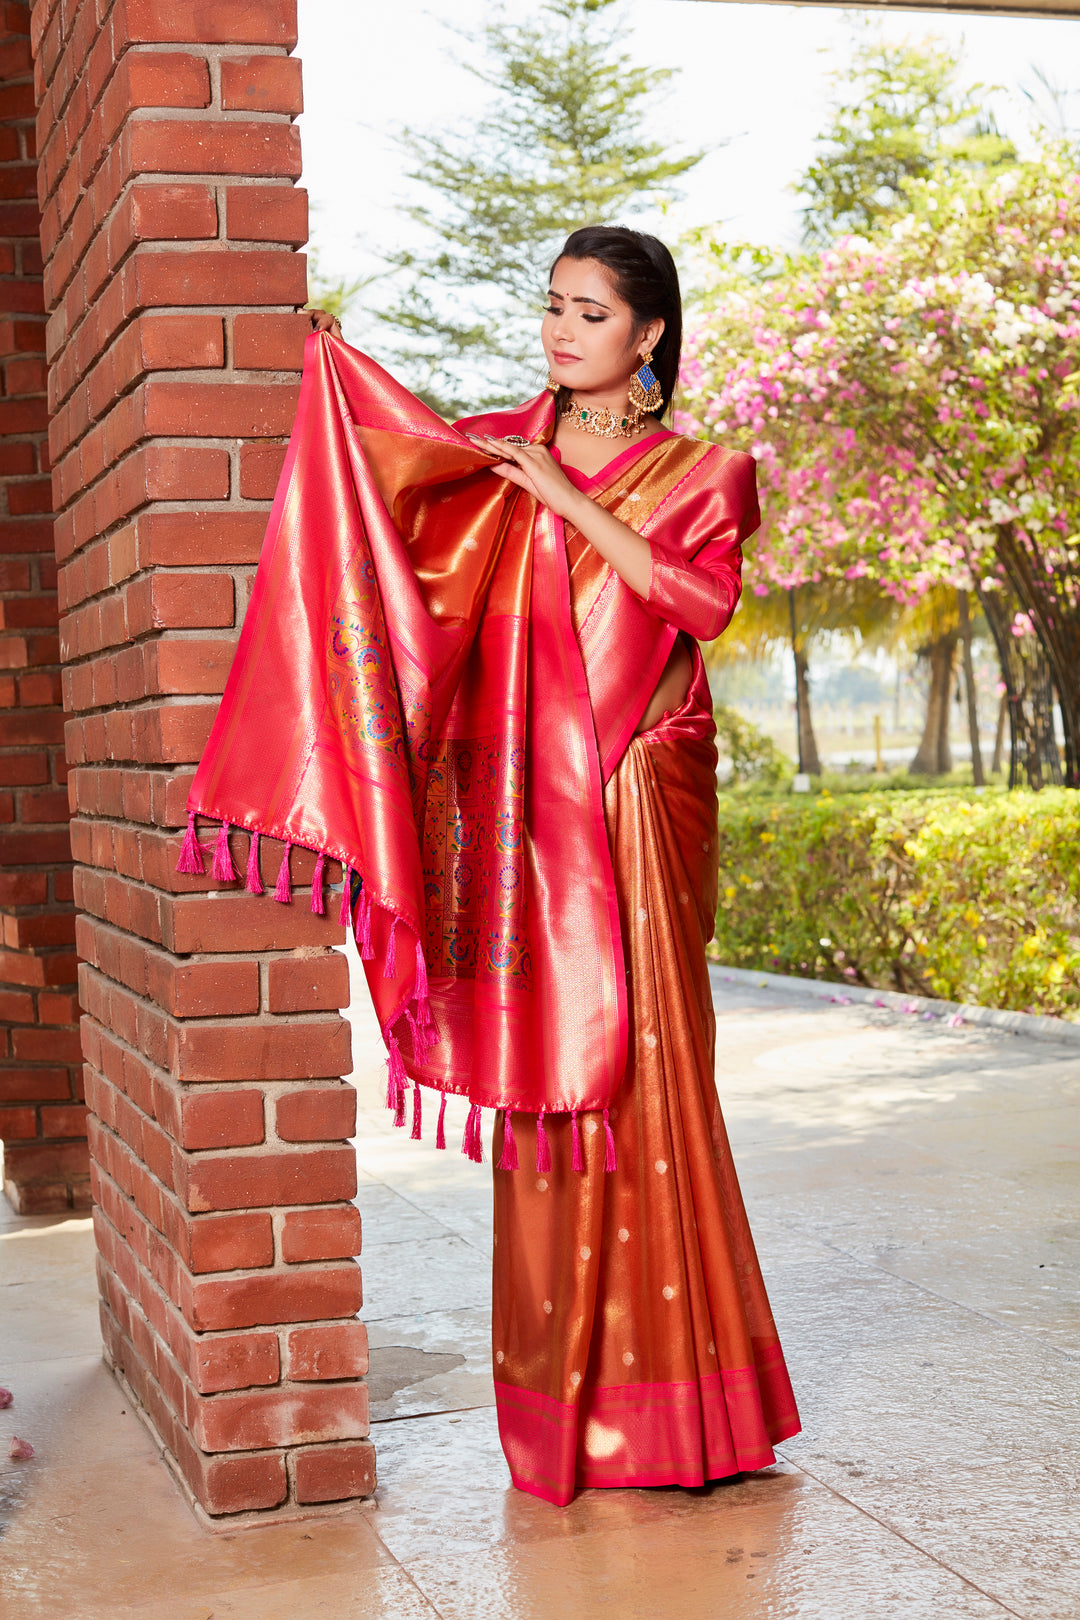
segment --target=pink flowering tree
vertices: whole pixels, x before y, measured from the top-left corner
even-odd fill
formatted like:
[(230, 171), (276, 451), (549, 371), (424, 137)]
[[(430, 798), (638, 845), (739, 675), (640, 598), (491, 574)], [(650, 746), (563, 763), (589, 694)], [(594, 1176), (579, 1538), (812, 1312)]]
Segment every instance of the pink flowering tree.
[(997, 643), (1010, 700), (1015, 758), (1033, 781), (1058, 767), (1056, 747), (1037, 731), (1039, 682), (1056, 690), (1066, 734), (1066, 781), (1080, 786), (1080, 479), (1080, 177), (1067, 147), (1048, 145), (1033, 160), (990, 172), (937, 173), (908, 187), (909, 210), (871, 237), (848, 237), (765, 278), (721, 270), (700, 320), (691, 324), (683, 385), (682, 429), (751, 450), (759, 460), (767, 522), (749, 560), (749, 586), (760, 593), (862, 578), (903, 606), (940, 587), (978, 590)]

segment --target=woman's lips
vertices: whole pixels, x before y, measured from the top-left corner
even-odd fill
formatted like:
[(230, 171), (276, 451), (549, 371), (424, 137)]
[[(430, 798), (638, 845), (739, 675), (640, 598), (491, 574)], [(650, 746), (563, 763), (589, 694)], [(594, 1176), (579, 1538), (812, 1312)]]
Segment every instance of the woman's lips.
[(553, 352), (552, 358), (555, 363), (560, 364), (577, 363), (580, 357), (572, 354), (560, 352)]

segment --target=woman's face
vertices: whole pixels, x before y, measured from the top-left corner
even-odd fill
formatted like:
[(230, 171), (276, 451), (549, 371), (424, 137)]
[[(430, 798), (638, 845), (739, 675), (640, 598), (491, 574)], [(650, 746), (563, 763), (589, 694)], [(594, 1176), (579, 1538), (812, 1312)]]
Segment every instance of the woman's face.
[(561, 259), (555, 264), (547, 309), (542, 321), (542, 343), (553, 380), (580, 395), (625, 391), (632, 373), (640, 366), (642, 351), (654, 349), (664, 328), (663, 320), (655, 320), (642, 327), (636, 323), (629, 307), (617, 293), (606, 269), (595, 260)]

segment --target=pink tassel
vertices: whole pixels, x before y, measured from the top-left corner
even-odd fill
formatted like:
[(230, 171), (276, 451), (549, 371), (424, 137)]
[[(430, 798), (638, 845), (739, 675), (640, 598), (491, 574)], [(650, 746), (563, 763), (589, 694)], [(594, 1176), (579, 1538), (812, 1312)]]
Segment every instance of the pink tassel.
[(405, 1124), (405, 1095), (407, 1084), (407, 1077), (401, 1052), (396, 1038), (388, 1029), (384, 1033), (388, 1049), (388, 1067), (387, 1106), (395, 1112), (394, 1124), (399, 1127)]
[(292, 897), (290, 862), (292, 843), (288, 842), (282, 860), (273, 897), (275, 901), (285, 904), (291, 903)]
[(606, 1107), (603, 1112), (605, 1136), (605, 1172), (614, 1172), (617, 1168), (617, 1163), (615, 1141), (612, 1129), (609, 1120), (609, 1113)]
[(447, 1096), (444, 1091), (441, 1095), (441, 1102), (437, 1125), (436, 1140), (436, 1149), (446, 1150), (445, 1117), (447, 1102)]
[(572, 1111), (572, 1168), (575, 1172), (583, 1173), (585, 1169), (580, 1131), (577, 1115), (577, 1111)]
[(215, 880), (221, 882), (235, 882), (239, 876), (233, 863), (229, 842), (230, 824), (226, 821), (221, 824), (215, 846), (212, 870), (212, 875)]
[(422, 1137), (421, 1091), (418, 1083), (414, 1082), (411, 1140), (420, 1141)]
[(417, 1018), (425, 1046), (435, 1042), (435, 1028), (430, 1006), (428, 975), (424, 950), (422, 943), (418, 937), (416, 945), (416, 969), (415, 992), (417, 1007)]
[(176, 868), (176, 872), (187, 875), (205, 875), (205, 868), (203, 853), (196, 834), (195, 824), (196, 818), (195, 812), (189, 812), (187, 827)]
[(544, 1120), (544, 1113), (542, 1110), (537, 1117), (537, 1141), (536, 1166), (538, 1173), (550, 1172), (552, 1167), (550, 1145), (547, 1135)]
[(323, 890), (323, 877), (325, 861), (325, 856), (321, 850), (318, 854), (312, 880), (311, 891), (311, 913), (318, 915), (325, 915), (325, 908)]
[(374, 956), (371, 929), (372, 903), (366, 885), (361, 892), (358, 909), (356, 937), (361, 960), (371, 960)]
[(393, 978), (396, 974), (396, 934), (399, 918), (395, 915), (391, 927), (384, 969), (384, 977)]
[(346, 927), (350, 926), (351, 916), (351, 884), (352, 868), (343, 866), (343, 887), (342, 896), (338, 919), (339, 924)]
[(504, 1116), (504, 1136), (502, 1152), (498, 1164), (498, 1169), (508, 1171), (517, 1170), (519, 1164), (517, 1147), (512, 1122), (512, 1110), (506, 1109)]
[(262, 895), (264, 891), (259, 866), (259, 832), (251, 832), (249, 839), (249, 849), (246, 876), (246, 890), (253, 895)]
[(482, 1110), (479, 1104), (472, 1104), (466, 1126), (465, 1139), (468, 1144), (467, 1155), (473, 1163), (484, 1163), (482, 1135)]

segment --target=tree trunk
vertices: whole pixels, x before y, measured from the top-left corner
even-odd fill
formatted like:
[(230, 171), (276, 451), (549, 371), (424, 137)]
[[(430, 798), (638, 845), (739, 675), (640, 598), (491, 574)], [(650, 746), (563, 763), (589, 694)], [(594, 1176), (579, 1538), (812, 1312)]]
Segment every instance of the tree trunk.
[(821, 767), (812, 723), (807, 655), (798, 635), (795, 587), (788, 589), (791, 636), (795, 673), (797, 743), (798, 749), (799, 773), (820, 776)]
[(1000, 699), (991, 769), (992, 774), (996, 775), (1000, 773), (1002, 766), (1003, 747), (1005, 727), (1008, 710), (1008, 697), (1007, 692), (1003, 692)]
[(952, 631), (937, 638), (919, 651), (929, 664), (930, 681), (923, 735), (917, 752), (909, 768), (915, 774), (939, 775), (948, 773), (953, 768), (948, 737), (949, 711), (957, 638), (956, 632)]
[[(1045, 781), (1080, 788), (1080, 613), (1075, 593), (1075, 573), (1071, 570), (1047, 567), (1034, 540), (1023, 540), (1012, 522), (997, 525), (997, 552), (1009, 590), (984, 593), (1000, 598), (1004, 594), (1028, 614), (1038, 643), (1037, 656), (1020, 644), (1032, 641), (1032, 637), (1009, 637), (1018, 647), (1028, 672), (1023, 696), (1030, 701), (1030, 712), (1025, 723), (1026, 735), (1021, 737), (1021, 750), (1031, 786), (1038, 787)], [(1053, 726), (1053, 706), (1056, 693), (1064, 732), (1064, 769)], [(1019, 686), (1010, 687), (1010, 713), (1018, 713), (1014, 692), (1020, 697)], [(1027, 760), (1034, 759), (1034, 773)]]
[(982, 607), (994, 639), (1006, 689), (1010, 735), (1009, 787), (1015, 787), (1024, 782), (1036, 791), (1048, 784), (1061, 785), (1063, 780), (1061, 759), (1054, 733), (1053, 716), (1054, 689), (1050, 666), (1041, 640), (1034, 635), (1015, 636), (1012, 631), (1019, 600), (1008, 587), (980, 591)]
[(967, 590), (957, 590), (963, 667), (974, 786), (985, 786), (985, 780), (980, 743), (977, 705), (972, 652), (972, 631)]
[(812, 721), (807, 657), (803, 651), (797, 649), (794, 653), (796, 690), (796, 712), (800, 771), (812, 775), (821, 775), (821, 766)]

